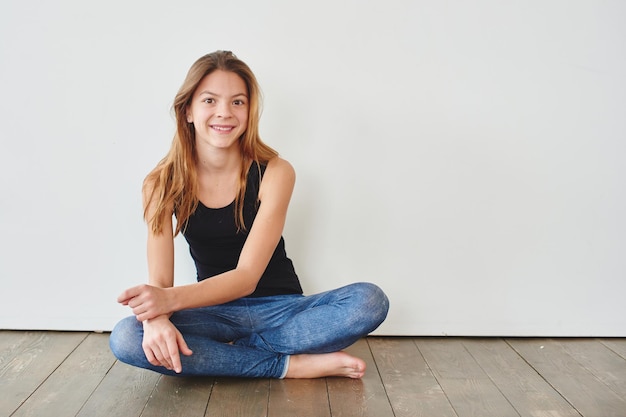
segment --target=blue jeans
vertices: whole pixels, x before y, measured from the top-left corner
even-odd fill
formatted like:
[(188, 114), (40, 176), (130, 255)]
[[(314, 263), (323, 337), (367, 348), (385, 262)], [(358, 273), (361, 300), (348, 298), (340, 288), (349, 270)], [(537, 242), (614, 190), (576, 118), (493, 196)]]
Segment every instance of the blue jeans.
[(133, 316), (125, 318), (117, 324), (110, 336), (110, 347), (115, 356), (122, 362), (168, 375), (189, 376), (196, 375), (283, 378), (287, 372), (290, 355), (309, 353), (327, 353), (342, 350), (377, 328), (386, 318), (389, 306), (388, 298), (379, 287), (368, 283), (356, 283), (334, 290), (310, 296), (294, 295), (283, 295), (255, 298), (243, 298), (221, 305), (178, 311), (169, 318), (183, 336), (193, 354), (189, 356), (181, 355), (182, 373), (177, 374), (163, 367), (150, 365), (142, 349), (143, 325)]

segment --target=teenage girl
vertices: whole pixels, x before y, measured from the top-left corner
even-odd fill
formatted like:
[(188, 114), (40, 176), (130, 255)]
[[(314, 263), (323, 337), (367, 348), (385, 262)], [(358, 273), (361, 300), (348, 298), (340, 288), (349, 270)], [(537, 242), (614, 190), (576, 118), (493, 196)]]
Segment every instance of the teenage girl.
[[(218, 51), (202, 57), (193, 64), (174, 101), (177, 129), (170, 150), (146, 178), (143, 187), (144, 215), (147, 225), (148, 284), (126, 289), (117, 301), (130, 307), (134, 315), (119, 322), (110, 336), (110, 347), (118, 360), (165, 374), (284, 378), (311, 378), (327, 376), (362, 377), (365, 371), (365, 361), (341, 351), (378, 327), (387, 315), (389, 303), (383, 291), (371, 283), (358, 283), (319, 294), (304, 296), (292, 263), (286, 253), (282, 233), (295, 180), (294, 168), (259, 138), (260, 92), (256, 79), (249, 67), (229, 51)], [(184, 235), (196, 266), (198, 283), (174, 287), (174, 238), (179, 232)]]

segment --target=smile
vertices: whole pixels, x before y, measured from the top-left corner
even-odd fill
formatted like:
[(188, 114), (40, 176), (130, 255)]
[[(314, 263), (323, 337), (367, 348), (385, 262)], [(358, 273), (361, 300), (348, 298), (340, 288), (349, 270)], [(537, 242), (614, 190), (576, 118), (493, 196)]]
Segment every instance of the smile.
[(211, 125), (211, 128), (220, 132), (229, 132), (233, 130), (235, 128), (232, 126), (225, 126)]

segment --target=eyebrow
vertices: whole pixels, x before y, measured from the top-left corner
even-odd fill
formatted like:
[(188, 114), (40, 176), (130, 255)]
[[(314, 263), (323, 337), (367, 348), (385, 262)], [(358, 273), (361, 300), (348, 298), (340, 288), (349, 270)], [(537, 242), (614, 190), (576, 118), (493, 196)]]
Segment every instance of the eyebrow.
[[(205, 94), (212, 95), (218, 97), (220, 97), (220, 95), (207, 90), (200, 92), (199, 95)], [(233, 98), (241, 96), (248, 98), (247, 94), (243, 93), (238, 93), (230, 97)]]

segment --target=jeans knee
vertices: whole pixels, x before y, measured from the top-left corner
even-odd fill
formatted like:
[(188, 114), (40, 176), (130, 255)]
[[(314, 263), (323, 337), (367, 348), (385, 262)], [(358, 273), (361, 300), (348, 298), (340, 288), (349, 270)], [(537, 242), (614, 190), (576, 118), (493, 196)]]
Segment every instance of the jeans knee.
[(110, 335), (109, 342), (109, 346), (114, 356), (119, 360), (126, 363), (131, 362), (136, 353), (137, 349), (141, 349), (141, 326), (133, 316), (123, 319), (115, 326)]
[(378, 327), (383, 322), (387, 316), (389, 308), (389, 299), (381, 288), (374, 284), (364, 282), (360, 283), (354, 284), (354, 290), (355, 294), (359, 299), (361, 310), (363, 312), (367, 312), (372, 328), (371, 331)]

